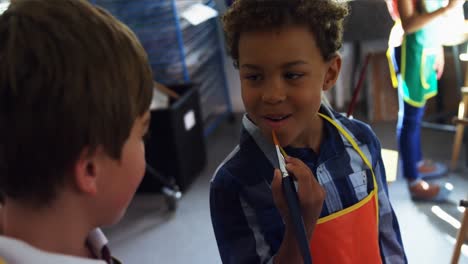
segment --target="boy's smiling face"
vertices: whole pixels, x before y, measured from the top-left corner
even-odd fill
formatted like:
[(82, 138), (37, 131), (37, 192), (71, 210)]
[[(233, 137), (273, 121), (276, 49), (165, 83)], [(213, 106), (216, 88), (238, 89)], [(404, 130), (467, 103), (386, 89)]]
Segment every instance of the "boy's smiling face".
[(276, 130), (281, 146), (290, 145), (300, 147), (309, 147), (314, 141), (314, 132), (321, 129), (321, 120), (317, 114), (321, 104), (322, 91), (330, 89), (334, 84), (338, 75), (341, 61), (338, 55), (329, 61), (324, 61), (313, 35), (306, 26), (285, 26), (274, 30), (245, 32), (240, 35), (239, 44), (239, 72), (241, 80), (242, 97), (248, 116), (262, 131), (265, 136), (271, 138), (271, 130)]

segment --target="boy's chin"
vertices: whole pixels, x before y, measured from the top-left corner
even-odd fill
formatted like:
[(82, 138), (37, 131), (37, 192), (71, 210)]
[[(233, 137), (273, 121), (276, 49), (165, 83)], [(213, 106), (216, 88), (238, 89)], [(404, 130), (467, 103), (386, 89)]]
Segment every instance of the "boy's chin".
[[(290, 136), (285, 134), (284, 132), (279, 131), (275, 133), (278, 139), (280, 146), (284, 147), (290, 145), (292, 141)], [(273, 129), (269, 128), (270, 129), (262, 129), (262, 133), (264, 137), (268, 139), (271, 143), (273, 143), (272, 134)]]

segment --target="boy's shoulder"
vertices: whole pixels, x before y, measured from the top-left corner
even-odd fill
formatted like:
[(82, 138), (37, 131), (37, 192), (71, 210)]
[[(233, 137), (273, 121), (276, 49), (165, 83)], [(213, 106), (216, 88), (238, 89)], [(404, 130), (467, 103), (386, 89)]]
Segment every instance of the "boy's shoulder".
[[(219, 166), (215, 172), (212, 181), (212, 185), (228, 187), (231, 189), (240, 189), (245, 186), (254, 185), (262, 180), (262, 179), (256, 176), (262, 175), (257, 172), (265, 169), (266, 166), (261, 166), (262, 163), (266, 165), (265, 162), (253, 162), (256, 160), (264, 159), (264, 156), (260, 155), (251, 155), (251, 152), (241, 151), (239, 146), (236, 146), (235, 148), (225, 159)], [(248, 158), (245, 154), (246, 154), (253, 158)]]
[(64, 264), (105, 264), (105, 262), (103, 261), (81, 258), (70, 256), (58, 254), (49, 253), (36, 248), (22, 241), (4, 236), (0, 236), (0, 264), (2, 261), (7, 264), (22, 263), (51, 264), (57, 263)]
[(272, 175), (273, 167), (263, 151), (259, 148), (258, 144), (245, 128), (243, 126), (241, 133), (240, 142), (222, 162), (215, 171), (212, 181), (212, 185), (228, 187), (231, 189), (240, 189), (246, 186), (253, 186), (265, 180), (263, 175)]
[(331, 108), (327, 108), (327, 113), (332, 116), (329, 116), (336, 120), (357, 139), (360, 143), (367, 144), (375, 144), (378, 140), (376, 135), (372, 129), (370, 125), (360, 120), (352, 118), (349, 118), (342, 114), (337, 112)]
[(239, 153), (240, 148), (238, 144), (224, 159), (219, 165), (215, 171), (211, 180), (212, 186), (230, 186), (233, 188), (240, 184), (238, 180), (234, 175), (237, 175), (236, 171), (240, 171), (243, 166), (244, 161)]

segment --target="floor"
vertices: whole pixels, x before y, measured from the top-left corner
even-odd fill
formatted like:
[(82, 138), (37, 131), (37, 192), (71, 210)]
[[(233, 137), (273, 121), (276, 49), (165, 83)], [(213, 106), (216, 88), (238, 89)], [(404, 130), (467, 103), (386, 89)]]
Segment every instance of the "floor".
[[(208, 200), (210, 179), (217, 166), (236, 144), (238, 139), (240, 117), (235, 123), (223, 123), (207, 140), (208, 165), (182, 197), (175, 212), (169, 211), (162, 195), (156, 194), (138, 194), (130, 206), (124, 219), (115, 226), (104, 230), (111, 240), (111, 246), (115, 255), (126, 263), (205, 263), (221, 263), (211, 225)], [(444, 179), (454, 185), (454, 191), (449, 203), (438, 204), (413, 202), (409, 197), (406, 185), (400, 178), (389, 186), (390, 197), (399, 220), (406, 251), (410, 263), (423, 263), (430, 264), (449, 263), (452, 252), (457, 230), (462, 214), (461, 210), (457, 206), (457, 202), (468, 194), (468, 169), (461, 164), (459, 169)], [(423, 152), (427, 158), (448, 162), (454, 133), (423, 129)], [(394, 122), (381, 122), (372, 125), (384, 148), (395, 150)], [(465, 242), (459, 263), (468, 264), (468, 247)]]

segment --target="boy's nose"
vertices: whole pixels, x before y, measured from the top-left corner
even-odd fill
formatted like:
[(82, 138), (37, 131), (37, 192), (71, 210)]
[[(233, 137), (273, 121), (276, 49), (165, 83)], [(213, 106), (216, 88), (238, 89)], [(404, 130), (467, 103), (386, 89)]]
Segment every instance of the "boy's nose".
[(286, 92), (285, 88), (281, 82), (281, 80), (276, 79), (278, 80), (273, 80), (266, 84), (263, 95), (262, 94), (262, 99), (265, 103), (272, 104), (276, 104), (281, 102), (285, 100), (286, 98)]

